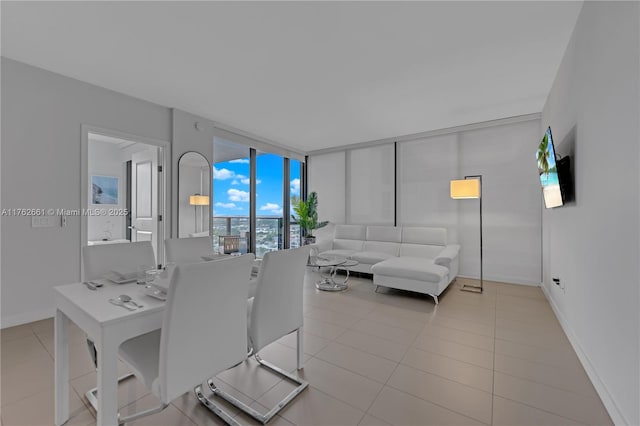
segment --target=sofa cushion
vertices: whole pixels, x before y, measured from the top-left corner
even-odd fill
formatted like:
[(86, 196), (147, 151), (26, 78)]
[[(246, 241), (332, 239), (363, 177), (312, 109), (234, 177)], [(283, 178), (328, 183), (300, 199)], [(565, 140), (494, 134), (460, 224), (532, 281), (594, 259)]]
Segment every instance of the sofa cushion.
[(388, 276), (410, 279), (419, 281), (440, 282), (450, 272), (447, 268), (439, 265), (435, 265), (432, 260), (420, 258), (404, 257), (393, 257), (376, 264), (372, 268), (373, 273)]
[(351, 258), (352, 255), (357, 252), (356, 250), (340, 249), (333, 249), (331, 250), (325, 251), (320, 253), (319, 256), (341, 256), (347, 258)]
[(333, 242), (332, 249), (337, 250), (343, 250), (360, 251), (363, 249), (364, 241), (362, 240), (340, 239), (335, 239)]
[(434, 259), (443, 251), (444, 247), (437, 245), (431, 245), (409, 244), (403, 243), (400, 245), (399, 256), (402, 257), (410, 257), (426, 259)]
[(388, 226), (367, 226), (366, 231), (366, 241), (374, 241), (387, 242), (400, 243), (402, 235), (402, 228), (398, 227)]
[(384, 253), (395, 256), (398, 256), (399, 254), (400, 243), (387, 242), (373, 241), (365, 241), (363, 245), (362, 251)]
[(362, 225), (336, 225), (335, 230), (334, 239), (360, 240), (363, 241), (366, 235), (365, 232), (366, 228)]
[(447, 243), (447, 233), (445, 228), (410, 227), (402, 227), (402, 243), (428, 245), (445, 246)]
[(391, 258), (395, 257), (395, 255), (387, 253), (382, 252), (366, 251), (361, 252), (357, 252), (352, 255), (351, 259), (355, 260), (363, 264), (367, 264), (371, 265), (385, 260)]

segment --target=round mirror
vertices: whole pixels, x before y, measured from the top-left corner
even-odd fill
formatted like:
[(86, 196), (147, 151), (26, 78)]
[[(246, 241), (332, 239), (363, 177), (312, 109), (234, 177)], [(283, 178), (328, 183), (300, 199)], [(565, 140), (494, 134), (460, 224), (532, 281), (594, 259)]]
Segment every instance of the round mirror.
[(197, 237), (210, 235), (210, 222), (211, 214), (210, 205), (211, 183), (211, 169), (207, 160), (202, 154), (195, 152), (188, 152), (180, 156), (178, 176), (178, 234), (179, 238)]

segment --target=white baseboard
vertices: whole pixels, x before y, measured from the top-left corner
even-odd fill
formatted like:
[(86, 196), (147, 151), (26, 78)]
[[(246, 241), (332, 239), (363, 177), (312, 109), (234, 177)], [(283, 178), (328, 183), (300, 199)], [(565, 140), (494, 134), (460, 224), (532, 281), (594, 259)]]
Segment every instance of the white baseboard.
[(615, 402), (611, 394), (604, 383), (600, 378), (592, 363), (580, 344), (578, 339), (571, 326), (559, 309), (555, 302), (544, 285), (541, 288), (567, 337), (578, 357), (581, 363), (612, 420), (615, 425), (630, 425), (630, 423), (625, 417)]
[[(483, 277), (484, 281), (490, 281), (503, 283), (510, 284), (514, 284), (530, 286), (538, 287), (542, 286), (540, 282), (534, 282), (518, 279), (509, 278), (503, 277), (494, 277), (496, 276), (490, 277), (486, 276)], [(471, 279), (480, 280), (479, 276), (470, 276), (459, 274), (458, 273), (457, 277)]]
[(25, 312), (7, 317), (3, 317), (1, 321), (1, 327), (2, 329), (23, 324), (40, 320), (54, 317), (55, 313), (55, 309), (45, 309), (45, 310)]

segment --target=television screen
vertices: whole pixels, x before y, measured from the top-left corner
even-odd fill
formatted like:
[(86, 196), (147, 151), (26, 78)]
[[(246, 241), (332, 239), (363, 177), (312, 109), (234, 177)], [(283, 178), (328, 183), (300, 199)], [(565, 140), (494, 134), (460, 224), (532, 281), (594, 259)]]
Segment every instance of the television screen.
[(550, 126), (545, 133), (539, 145), (537, 152), (537, 164), (540, 180), (542, 187), (544, 200), (546, 208), (558, 207), (563, 205), (563, 195), (561, 190), (557, 167), (554, 146)]

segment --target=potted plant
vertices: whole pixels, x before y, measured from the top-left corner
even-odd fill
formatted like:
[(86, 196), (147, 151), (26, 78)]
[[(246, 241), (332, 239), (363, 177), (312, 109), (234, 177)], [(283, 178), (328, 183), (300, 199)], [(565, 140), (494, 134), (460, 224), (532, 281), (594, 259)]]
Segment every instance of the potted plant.
[(329, 221), (318, 222), (317, 203), (318, 205), (317, 194), (315, 191), (309, 194), (306, 201), (301, 199), (293, 199), (292, 202), (293, 209), (297, 217), (294, 215), (291, 216), (293, 220), (299, 224), (304, 236), (304, 244), (306, 245), (315, 243), (316, 237), (312, 235), (314, 230), (321, 228), (327, 225)]

